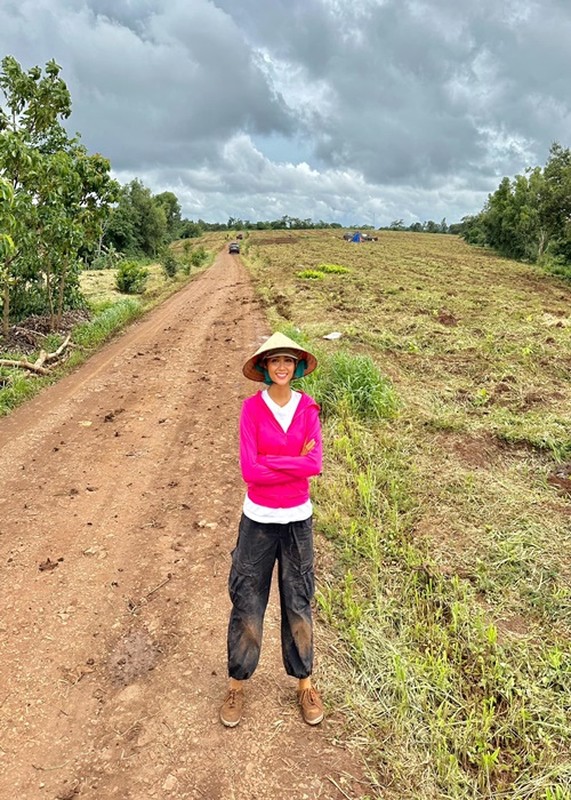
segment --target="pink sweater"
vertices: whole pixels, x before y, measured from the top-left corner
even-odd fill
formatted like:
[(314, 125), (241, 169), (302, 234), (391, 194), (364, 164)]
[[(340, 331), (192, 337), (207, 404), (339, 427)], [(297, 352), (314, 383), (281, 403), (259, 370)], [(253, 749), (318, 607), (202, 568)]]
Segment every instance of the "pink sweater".
[[(247, 484), (248, 497), (255, 503), (271, 508), (288, 508), (303, 504), (309, 499), (309, 477), (320, 474), (322, 463), (322, 440), (318, 405), (309, 395), (302, 393), (299, 403), (287, 432), (283, 430), (264, 401), (260, 391), (244, 401), (240, 421), (240, 462), (243, 479)], [(315, 440), (315, 448), (308, 455), (300, 456), (303, 445), (311, 439)]]

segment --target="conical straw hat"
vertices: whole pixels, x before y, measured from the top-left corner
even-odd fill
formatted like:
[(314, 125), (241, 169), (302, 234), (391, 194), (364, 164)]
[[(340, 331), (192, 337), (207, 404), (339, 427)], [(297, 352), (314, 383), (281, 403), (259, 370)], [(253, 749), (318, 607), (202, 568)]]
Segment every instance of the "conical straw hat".
[(289, 355), (299, 360), (303, 359), (306, 363), (303, 375), (311, 373), (317, 367), (317, 361), (314, 355), (309, 352), (294, 341), (282, 333), (278, 332), (270, 336), (245, 363), (242, 370), (244, 375), (249, 379), (260, 382), (264, 380), (264, 373), (261, 364), (268, 355)]

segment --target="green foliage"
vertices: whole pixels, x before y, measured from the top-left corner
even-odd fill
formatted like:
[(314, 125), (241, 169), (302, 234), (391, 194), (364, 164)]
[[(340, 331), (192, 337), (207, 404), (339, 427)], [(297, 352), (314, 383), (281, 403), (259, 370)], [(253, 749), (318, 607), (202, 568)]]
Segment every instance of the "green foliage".
[(142, 309), (139, 301), (131, 298), (126, 298), (118, 301), (104, 303), (98, 308), (89, 322), (78, 325), (73, 332), (73, 341), (80, 347), (92, 350), (99, 346), (113, 334), (142, 313)]
[(153, 201), (157, 206), (163, 209), (166, 221), (168, 239), (172, 241), (179, 236), (181, 224), (181, 208), (178, 199), (174, 193), (169, 191), (166, 191), (154, 196)]
[(296, 277), (303, 279), (318, 280), (322, 280), (327, 275), (337, 275), (346, 274), (350, 272), (349, 268), (341, 265), (328, 263), (323, 263), (312, 269), (306, 269), (296, 273)]
[(14, 408), (33, 396), (37, 392), (40, 381), (33, 382), (20, 370), (4, 367), (0, 367), (0, 416), (6, 415)]
[(71, 99), (64, 81), (59, 77), (60, 67), (53, 61), (47, 62), (44, 75), (39, 67), (24, 71), (11, 55), (3, 59), (0, 83), (5, 99), (5, 106), (0, 108), (0, 175), (11, 185), (12, 194), (10, 214), (0, 210), (4, 241), (11, 241), (10, 253), (4, 246), (0, 266), (0, 282), (3, 310), (2, 330), (6, 336), (11, 319), (20, 319), (33, 307), (50, 315), (53, 328), (57, 325), (65, 308), (77, 305), (77, 271), (81, 255), (89, 251), (98, 239), (109, 205), (115, 198), (117, 186), (109, 176), (110, 163), (99, 154), (89, 155), (77, 139), (69, 139), (60, 121), (71, 113)]
[(171, 250), (167, 249), (164, 254), (162, 258), (162, 264), (166, 277), (171, 279), (175, 277), (179, 266), (178, 262), (175, 256)]
[(328, 274), (346, 274), (350, 272), (349, 268), (341, 265), (335, 264), (324, 263), (318, 265), (317, 270), (323, 273)]
[(175, 202), (177, 197), (167, 192), (154, 198), (149, 189), (139, 180), (135, 179), (121, 189), (118, 202), (112, 212), (104, 234), (104, 242), (107, 246), (112, 245), (118, 250), (130, 257), (155, 257), (171, 238), (169, 225), (176, 227), (177, 212)]
[(150, 271), (136, 261), (122, 261), (118, 268), (116, 278), (116, 287), (121, 293), (128, 294), (140, 294), (144, 292)]
[(97, 255), (85, 268), (93, 270), (110, 269), (116, 268), (116, 267), (123, 258), (123, 254), (116, 250), (112, 244), (108, 246), (102, 245)]
[(204, 228), (202, 224), (188, 220), (184, 220), (181, 224), (180, 229), (180, 238), (185, 239), (196, 238), (200, 236), (204, 233)]
[(461, 232), (466, 240), (473, 244), (490, 246), (507, 257), (534, 262), (541, 261), (546, 265), (571, 264), (571, 151), (554, 142), (551, 148), (548, 162), (543, 170), (539, 166), (523, 175), (518, 175), (512, 180), (506, 177), (501, 182), (497, 190), (489, 196), (486, 205), (480, 214), (462, 219)]
[(358, 420), (375, 422), (394, 418), (398, 411), (399, 403), (395, 392), (390, 383), (382, 374), (370, 356), (355, 355), (341, 350), (331, 354), (320, 351), (311, 345), (303, 333), (296, 329), (286, 328), (284, 333), (298, 343), (314, 353), (318, 361), (318, 368), (303, 379), (303, 388), (317, 400), (321, 407), (324, 418), (333, 417), (352, 417)]
[(322, 271), (315, 269), (305, 269), (305, 270), (297, 272), (296, 275), (299, 278), (304, 279), (317, 280), (321, 280), (324, 278), (324, 274)]
[[(344, 680), (350, 682), (357, 710), (359, 734), (369, 724), (372, 747), (379, 738), (379, 729), (391, 737), (395, 754), (389, 763), (398, 770), (399, 761), (425, 758), (430, 770), (422, 771), (426, 786), (415, 784), (415, 774), (399, 774), (400, 797), (504, 797), (558, 796), (558, 774), (550, 774), (549, 765), (569, 739), (568, 712), (561, 700), (571, 689), (571, 671), (566, 667), (567, 656), (560, 650), (529, 643), (500, 644), (497, 628), (478, 606), (470, 584), (443, 572), (421, 540), (410, 537), (419, 511), (415, 504), (414, 470), (403, 448), (387, 428), (384, 432), (371, 421), (364, 423), (344, 410), (340, 417), (335, 411), (327, 418), (325, 428), (328, 480), (319, 486), (316, 500), (318, 525), (335, 544), (343, 568), (322, 582), (317, 599), (322, 614), (340, 636), (335, 649), (351, 661), (353, 673)], [(544, 786), (545, 795), (531, 794), (531, 786)]]
[(189, 257), (190, 264), (195, 267), (199, 267), (205, 262), (208, 257), (208, 253), (202, 245), (201, 245), (192, 251)]

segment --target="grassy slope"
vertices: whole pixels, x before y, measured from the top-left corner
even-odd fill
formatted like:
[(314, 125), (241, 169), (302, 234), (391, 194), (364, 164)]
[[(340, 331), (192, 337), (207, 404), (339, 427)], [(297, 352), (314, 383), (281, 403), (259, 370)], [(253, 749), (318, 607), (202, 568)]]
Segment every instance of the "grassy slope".
[[(274, 245), (268, 233), (250, 235), (245, 252), (274, 327), (300, 328), (325, 356), (342, 347), (351, 354), (368, 354), (393, 383), (402, 407), (395, 421), (365, 426), (350, 415), (327, 421), (328, 461), (325, 476), (316, 487), (318, 526), (323, 533), (320, 603), (324, 618), (333, 623), (332, 657), (324, 667), (336, 703), (346, 704), (356, 738), (389, 740), (389, 748), (373, 746), (372, 774), (377, 775), (384, 796), (407, 797), (537, 797), (546, 800), (570, 798), (571, 571), (570, 502), (546, 481), (557, 464), (571, 458), (571, 290), (530, 267), (472, 249), (454, 237), (384, 232), (377, 243), (350, 244), (330, 232), (314, 232)], [(323, 263), (350, 267), (350, 273), (300, 278)], [(344, 334), (339, 342), (326, 342), (320, 337), (334, 330)], [(341, 688), (352, 680), (360, 704)]]

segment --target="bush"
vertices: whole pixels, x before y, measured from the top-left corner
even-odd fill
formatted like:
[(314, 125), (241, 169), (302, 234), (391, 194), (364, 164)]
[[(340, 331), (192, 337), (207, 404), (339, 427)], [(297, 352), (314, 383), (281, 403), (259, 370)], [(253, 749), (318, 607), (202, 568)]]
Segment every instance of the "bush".
[(116, 278), (116, 287), (119, 292), (126, 294), (140, 294), (144, 292), (149, 275), (149, 271), (144, 267), (135, 261), (123, 261), (118, 268)]
[(162, 259), (162, 266), (165, 274), (167, 278), (174, 278), (177, 272), (178, 268), (178, 262), (171, 250), (167, 250)]
[(202, 245), (194, 250), (191, 254), (189, 259), (191, 265), (197, 267), (201, 266), (208, 256), (207, 252)]

